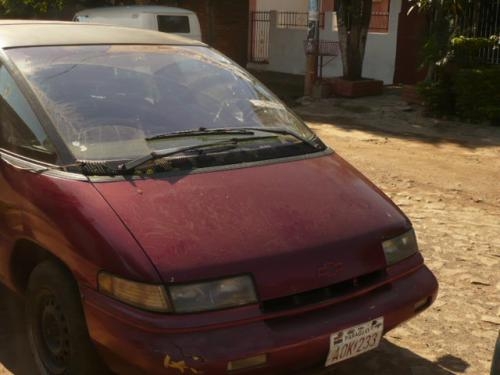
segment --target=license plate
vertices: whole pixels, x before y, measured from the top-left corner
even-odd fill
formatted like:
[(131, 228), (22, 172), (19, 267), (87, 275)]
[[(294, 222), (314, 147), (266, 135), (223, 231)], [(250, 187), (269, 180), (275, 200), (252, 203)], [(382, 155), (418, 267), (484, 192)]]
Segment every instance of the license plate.
[(330, 349), (325, 365), (326, 367), (344, 360), (351, 358), (375, 348), (379, 345), (383, 332), (383, 317), (336, 332), (330, 336)]

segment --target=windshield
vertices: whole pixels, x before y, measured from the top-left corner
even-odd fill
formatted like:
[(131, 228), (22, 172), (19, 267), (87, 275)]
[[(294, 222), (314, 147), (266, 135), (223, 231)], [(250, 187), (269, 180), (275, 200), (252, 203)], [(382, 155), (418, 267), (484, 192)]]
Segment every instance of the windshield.
[[(315, 139), (314, 134), (267, 89), (245, 71), (220, 54), (206, 47), (194, 46), (99, 45), (95, 46), (64, 46), (17, 48), (7, 52), (27, 79), (65, 142), (78, 160), (123, 160), (137, 158), (160, 149), (193, 145), (208, 141), (214, 142), (214, 137), (228, 137), (222, 132), (212, 132), (210, 139), (200, 130), (249, 128), (256, 129), (282, 129), (295, 135), (307, 142)], [(182, 133), (181, 137), (167, 137), (173, 133)], [(190, 136), (189, 131), (199, 130)]]

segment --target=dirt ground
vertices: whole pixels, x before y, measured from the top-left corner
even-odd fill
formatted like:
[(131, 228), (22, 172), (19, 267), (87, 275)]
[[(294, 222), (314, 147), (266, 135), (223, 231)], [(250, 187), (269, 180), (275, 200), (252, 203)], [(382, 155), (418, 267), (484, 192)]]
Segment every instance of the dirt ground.
[[(435, 375), (461, 374), (488, 375), (495, 340), (500, 327), (500, 128), (430, 119), (422, 115), (421, 109), (410, 107), (400, 100), (398, 89), (389, 89), (384, 95), (365, 99), (328, 99), (310, 102), (304, 101), (294, 110), (307, 120), (313, 130), (329, 145), (377, 184), (405, 211), (415, 226), (422, 252), (429, 267), (438, 277), (440, 288), (438, 299), (432, 307), (417, 317), (387, 334), (378, 349), (349, 361), (324, 370), (308, 371), (308, 375), (382, 374), (387, 375)], [(0, 290), (0, 374), (34, 375), (20, 323), (20, 304), (8, 293)]]

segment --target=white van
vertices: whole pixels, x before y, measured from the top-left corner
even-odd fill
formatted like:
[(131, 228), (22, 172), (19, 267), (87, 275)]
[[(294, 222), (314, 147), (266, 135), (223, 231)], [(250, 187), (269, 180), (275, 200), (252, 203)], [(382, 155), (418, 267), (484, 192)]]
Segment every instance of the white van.
[(73, 21), (79, 22), (109, 24), (135, 28), (147, 29), (170, 33), (178, 34), (192, 39), (201, 41), (201, 31), (199, 21), (197, 15), (193, 12), (189, 10), (179, 8), (163, 6), (118, 6), (114, 7), (105, 7), (82, 10), (75, 14)]

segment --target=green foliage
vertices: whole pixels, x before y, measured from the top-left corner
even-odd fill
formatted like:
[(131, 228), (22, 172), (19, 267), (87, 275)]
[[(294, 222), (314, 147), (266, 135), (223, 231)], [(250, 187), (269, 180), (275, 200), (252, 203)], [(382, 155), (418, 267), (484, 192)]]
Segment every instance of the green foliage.
[(487, 121), (500, 126), (500, 67), (496, 66), (494, 67), (488, 67), (480, 69), (460, 69), (455, 76), (453, 89), (456, 100), (456, 112), (459, 117), (474, 122)]
[(465, 67), (472, 68), (481, 66), (480, 51), (483, 49), (493, 47), (495, 48), (498, 43), (498, 36), (492, 36), (489, 38), (480, 37), (472, 38), (468, 38), (463, 36), (459, 36), (452, 39), (451, 41), (453, 62), (461, 67)]
[(457, 16), (463, 11), (464, 7), (467, 3), (471, 3), (475, 0), (410, 0), (410, 3), (412, 3), (412, 7), (410, 8), (410, 12), (416, 9), (423, 11), (427, 11), (436, 9), (440, 9), (453, 16)]
[[(48, 11), (50, 7), (51, 8), (62, 9), (63, 6), (65, 2), (64, 0), (23, 0), (24, 3), (29, 6), (33, 8), (35, 11), (44, 13)], [(13, 0), (6, 0), (10, 2)]]
[(496, 36), (492, 36), (489, 38), (479, 37), (473, 38), (461, 36), (452, 39), (451, 43), (454, 50), (464, 50), (469, 52), (476, 53), (482, 48), (486, 48), (489, 47), (494, 46), (498, 37)]
[[(0, 0), (0, 17), (13, 18), (13, 17), (24, 18), (61, 18), (61, 14), (67, 14), (68, 9), (70, 10), (80, 8), (78, 9), (100, 6), (111, 5), (114, 3), (110, 0)], [(128, 4), (130, 1), (125, 0), (121, 2)]]
[(455, 103), (452, 88), (452, 83), (449, 79), (445, 80), (441, 79), (441, 80), (421, 82), (417, 87), (418, 92), (423, 99), (425, 107), (433, 114), (441, 116), (446, 116), (453, 115), (455, 111)]
[(481, 0), (410, 0), (412, 7), (410, 11), (416, 9), (425, 13), (428, 21), (428, 28), (423, 50), (423, 65), (427, 68), (428, 74), (425, 82), (420, 84), (419, 91), (427, 108), (436, 115), (457, 115), (461, 118), (474, 122), (487, 121), (494, 123), (500, 122), (500, 69), (481, 67), (481, 50), (488, 48), (499, 48), (499, 36), (495, 35), (489, 38), (469, 38), (457, 35), (460, 30), (467, 32), (464, 25), (460, 25), (460, 19), (466, 9), (474, 15), (479, 16)]
[(67, 1), (63, 0), (0, 0), (0, 6), (3, 13), (9, 16), (32, 16), (38, 13), (46, 13), (50, 10), (55, 9), (59, 10), (63, 8), (63, 7)]
[(464, 68), (453, 70), (453, 72), (440, 68), (438, 72), (438, 80), (423, 82), (418, 86), (419, 93), (422, 97), (425, 105), (428, 110), (434, 114), (450, 116), (455, 115), (464, 120), (472, 122), (482, 122), (487, 121), (500, 126), (500, 66), (490, 66), (479, 68)]
[(435, 66), (444, 64), (448, 55), (449, 47), (449, 43), (452, 33), (449, 20), (445, 17), (437, 14), (436, 18), (429, 27), (424, 45), (422, 49), (422, 63), (423, 67), (430, 67), (433, 69)]
[(425, 37), (425, 42), (422, 51), (422, 66), (428, 69), (428, 73), (427, 80), (434, 79), (434, 70), (438, 66), (445, 65), (448, 61), (450, 57), (451, 47), (451, 40), (456, 33), (459, 27), (459, 20), (467, 5), (472, 4), (478, 4), (480, 0), (409, 0), (412, 5), (409, 12), (417, 10), (426, 14), (428, 22), (427, 34)]

